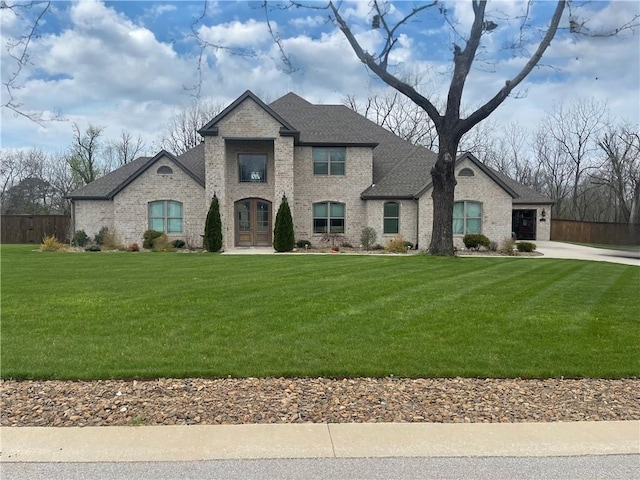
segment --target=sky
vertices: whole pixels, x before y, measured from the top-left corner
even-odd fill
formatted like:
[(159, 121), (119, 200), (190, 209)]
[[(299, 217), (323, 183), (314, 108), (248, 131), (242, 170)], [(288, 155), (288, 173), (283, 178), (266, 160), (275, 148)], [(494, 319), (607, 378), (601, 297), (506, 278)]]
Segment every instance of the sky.
[[(117, 138), (123, 130), (144, 138), (149, 155), (157, 152), (157, 139), (174, 113), (199, 98), (225, 106), (249, 89), (268, 103), (291, 91), (314, 103), (340, 104), (348, 94), (361, 99), (389, 89), (356, 58), (343, 34), (330, 19), (327, 11), (316, 8), (280, 8), (287, 2), (268, 2), (266, 10), (261, 2), (221, 1), (85, 1), (53, 1), (28, 49), (29, 64), (21, 70), (13, 93), (21, 111), (57, 119), (37, 123), (2, 106), (0, 146), (4, 148), (36, 147), (51, 153), (61, 153), (71, 144), (74, 122), (83, 131), (90, 125), (104, 127), (104, 138)], [(569, 32), (569, 11), (565, 13), (559, 32), (537, 68), (491, 118), (496, 126), (517, 122), (532, 130), (553, 106), (587, 98), (606, 103), (613, 119), (640, 123), (640, 29), (628, 30), (610, 38), (597, 35), (624, 24), (640, 13), (640, 1), (630, 0), (575, 2), (571, 13), (592, 36), (576, 35)], [(527, 62), (551, 17), (556, 2), (535, 2), (527, 13), (525, 1), (490, 1), (487, 17), (498, 26), (484, 37), (466, 86), (463, 101), (466, 109), (477, 108), (494, 95)], [(444, 0), (437, 7), (427, 9), (404, 25), (388, 62), (394, 74), (413, 79), (421, 93), (444, 99), (450, 78), (453, 44), (462, 46), (474, 16), (469, 2)], [(5, 83), (17, 69), (7, 46), (24, 32), (38, 12), (34, 8), (16, 15), (5, 8), (0, 11), (2, 104), (8, 101)], [(339, 10), (366, 51), (379, 52), (384, 40), (381, 30), (372, 28), (373, 13), (369, 2), (344, 0)], [(389, 4), (388, 22), (398, 21), (422, 3), (400, 1)], [(208, 44), (203, 50), (194, 33)], [(275, 37), (286, 55), (286, 63)], [(312, 7), (323, 4), (307, 2)]]

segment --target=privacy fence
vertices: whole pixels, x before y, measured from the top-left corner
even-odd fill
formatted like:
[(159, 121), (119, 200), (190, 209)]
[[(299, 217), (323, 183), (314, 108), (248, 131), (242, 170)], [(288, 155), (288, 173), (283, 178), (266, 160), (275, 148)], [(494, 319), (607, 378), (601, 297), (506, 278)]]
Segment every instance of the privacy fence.
[(1, 218), (1, 229), (0, 242), (3, 244), (40, 244), (44, 236), (48, 236), (55, 235), (58, 240), (62, 242), (69, 242), (70, 227), (71, 221), (70, 216), (62, 215), (3, 215)]
[(581, 243), (587, 243), (617, 245), (640, 245), (640, 224), (623, 224), (599, 222), (585, 222), (553, 219), (551, 223), (551, 240)]

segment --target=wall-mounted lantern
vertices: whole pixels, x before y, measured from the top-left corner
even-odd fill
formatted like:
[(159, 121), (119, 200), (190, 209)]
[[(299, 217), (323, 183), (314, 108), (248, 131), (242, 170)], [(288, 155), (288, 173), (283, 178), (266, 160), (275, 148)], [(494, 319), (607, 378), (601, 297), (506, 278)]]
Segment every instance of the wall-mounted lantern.
[(540, 216), (540, 222), (546, 222), (546, 212), (544, 208), (543, 209)]

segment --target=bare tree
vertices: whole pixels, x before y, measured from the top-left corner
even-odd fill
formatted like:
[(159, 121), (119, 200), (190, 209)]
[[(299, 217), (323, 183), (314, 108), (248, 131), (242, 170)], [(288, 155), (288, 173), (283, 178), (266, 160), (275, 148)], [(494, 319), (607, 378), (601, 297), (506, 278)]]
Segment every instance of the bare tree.
[(68, 156), (67, 161), (77, 181), (82, 184), (87, 184), (93, 181), (105, 173), (100, 161), (101, 150), (100, 137), (105, 127), (89, 125), (85, 132), (81, 132), (79, 126), (74, 123), (73, 125), (74, 139)]
[(343, 104), (402, 138), (414, 144), (424, 146), (430, 149), (437, 148), (437, 134), (435, 126), (428, 116), (425, 111), (412, 102), (406, 97), (396, 92), (387, 92), (381, 94), (371, 95), (361, 101), (354, 95), (348, 95), (343, 99)]
[(122, 130), (120, 135), (117, 139), (108, 141), (104, 152), (105, 160), (108, 170), (120, 167), (126, 164), (140, 156), (145, 148), (145, 143), (140, 135), (135, 137), (129, 132)]
[(544, 130), (540, 129), (535, 135), (534, 146), (536, 158), (536, 162), (541, 166), (542, 190), (555, 202), (553, 208), (553, 214), (554, 218), (562, 218), (566, 216), (566, 210), (565, 201), (570, 193), (571, 187), (572, 170), (566, 159), (562, 150), (558, 144), (549, 141)]
[(542, 134), (546, 136), (548, 142), (554, 142), (569, 165), (572, 177), (572, 193), (571, 197), (572, 205), (571, 217), (578, 220), (584, 220), (586, 213), (587, 204), (581, 196), (581, 186), (587, 175), (599, 167), (600, 156), (598, 152), (597, 140), (606, 123), (607, 109), (606, 104), (597, 102), (592, 99), (579, 99), (567, 104), (556, 105), (543, 122), (541, 128)]
[(2, 83), (4, 88), (5, 95), (3, 95), (2, 107), (10, 110), (37, 123), (57, 118), (57, 116), (46, 115), (42, 112), (34, 112), (25, 110), (23, 104), (16, 98), (16, 91), (22, 87), (21, 76), (23, 69), (31, 64), (30, 51), (31, 44), (39, 35), (39, 29), (50, 9), (51, 1), (34, 0), (30, 1), (14, 1), (0, 0), (0, 12), (4, 15), (12, 15), (21, 30), (12, 38), (8, 40), (5, 46), (9, 56), (13, 60), (14, 64), (11, 71)]
[(594, 178), (596, 184), (608, 186), (612, 191), (614, 199), (616, 220), (631, 223), (640, 223), (640, 134), (629, 125), (610, 126), (607, 132), (601, 136), (598, 145), (606, 157), (606, 161)]
[(197, 100), (178, 110), (173, 110), (169, 122), (165, 127), (159, 141), (160, 148), (164, 149), (174, 154), (179, 155), (195, 147), (200, 144), (202, 140), (198, 132), (200, 128), (222, 111), (222, 104), (215, 102), (202, 100), (197, 102)]
[[(402, 28), (426, 11), (446, 13), (445, 9), (436, 10), (436, 2), (416, 6), (412, 4), (410, 11), (394, 24), (388, 23), (390, 10), (388, 2), (373, 0), (373, 16), (372, 27), (380, 29), (384, 36), (383, 46), (379, 52), (372, 54), (364, 49), (340, 13), (340, 5), (329, 2), (328, 6), (336, 23), (347, 39), (358, 58), (376, 75), (387, 84), (406, 96), (426, 112), (436, 127), (439, 148), (437, 160), (431, 171), (433, 182), (432, 196), (434, 207), (432, 237), (429, 249), (432, 254), (453, 255), (453, 205), (455, 184), (454, 165), (460, 142), (464, 134), (468, 132), (476, 125), (490, 116), (523, 81), (538, 64), (557, 32), (567, 2), (563, 0), (558, 1), (545, 32), (536, 49), (518, 73), (505, 81), (504, 86), (486, 102), (466, 117), (461, 117), (462, 96), (470, 70), (478, 53), (482, 38), (498, 26), (485, 18), (486, 0), (473, 0), (473, 22), (469, 32), (463, 37), (458, 37), (464, 42), (463, 46), (453, 44), (453, 71), (448, 90), (445, 109), (439, 109), (431, 98), (424, 96), (411, 85), (405, 82), (389, 68), (389, 58), (399, 39)], [(394, 4), (396, 17), (402, 4)], [(523, 18), (522, 23), (523, 27), (528, 24), (530, 18)]]

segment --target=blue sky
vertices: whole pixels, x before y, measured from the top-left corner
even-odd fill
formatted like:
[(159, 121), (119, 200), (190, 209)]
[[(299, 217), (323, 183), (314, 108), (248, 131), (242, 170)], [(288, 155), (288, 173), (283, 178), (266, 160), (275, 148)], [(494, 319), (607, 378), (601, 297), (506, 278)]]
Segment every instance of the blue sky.
[[(198, 65), (199, 46), (192, 36), (192, 24), (204, 11), (202, 1), (85, 1), (79, 2), (55, 1), (30, 49), (31, 65), (20, 74), (21, 89), (14, 91), (24, 111), (56, 113), (63, 119), (39, 125), (2, 108), (1, 148), (39, 147), (54, 153), (62, 150), (71, 142), (73, 121), (83, 129), (91, 124), (105, 127), (105, 137), (117, 137), (122, 129), (141, 135), (150, 147), (176, 110), (193, 100), (193, 86), (199, 84)], [(316, 103), (340, 103), (348, 94), (363, 98), (386, 88), (355, 57), (341, 32), (328, 19), (327, 11), (312, 9), (279, 9), (273, 1), (267, 15), (296, 71), (289, 72), (268, 30), (265, 11), (258, 2), (217, 1), (207, 3), (207, 13), (195, 27), (201, 38), (226, 48), (205, 50), (200, 95), (205, 99), (226, 105), (248, 88), (269, 102), (291, 90)], [(556, 103), (590, 97), (607, 103), (612, 115), (638, 124), (640, 116), (640, 32), (628, 32), (613, 38), (589, 38), (570, 35), (565, 29), (557, 36), (542, 63), (518, 91), (518, 98), (508, 99), (492, 117), (499, 125), (514, 121), (533, 127)], [(443, 1), (449, 24), (437, 10), (426, 11), (407, 25), (390, 60), (396, 73), (418, 79), (421, 92), (443, 98), (448, 84), (453, 42), (464, 46), (462, 37), (473, 19), (469, 2)], [(483, 38), (482, 49), (465, 91), (465, 106), (473, 109), (488, 99), (522, 66), (540, 38), (540, 29), (549, 19), (555, 2), (536, 3), (530, 13), (530, 28), (526, 28), (518, 49), (504, 48), (520, 38), (524, 1), (491, 1), (488, 15), (499, 27)], [(640, 13), (640, 1), (589, 2), (577, 12), (589, 21), (585, 26), (593, 32), (609, 29)], [(340, 10), (366, 49), (374, 51), (380, 48), (382, 39), (379, 31), (371, 28), (372, 11), (368, 2), (344, 1)], [(4, 83), (16, 66), (5, 49), (7, 42), (24, 29), (24, 20), (2, 10), (2, 78)], [(390, 20), (407, 13), (415, 2), (393, 2), (389, 15)]]

